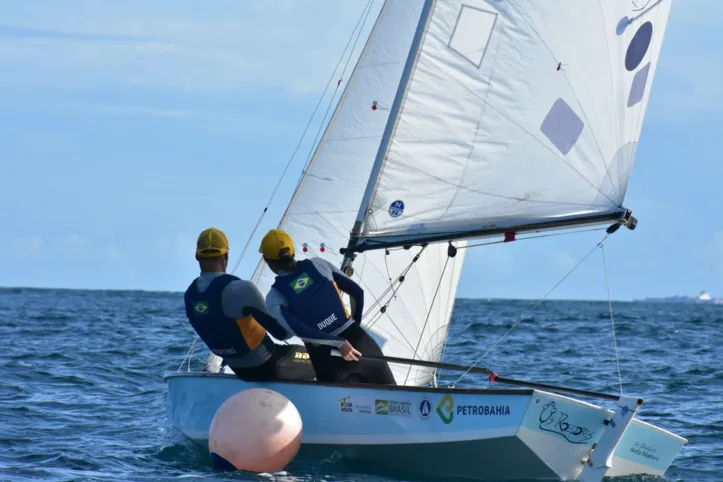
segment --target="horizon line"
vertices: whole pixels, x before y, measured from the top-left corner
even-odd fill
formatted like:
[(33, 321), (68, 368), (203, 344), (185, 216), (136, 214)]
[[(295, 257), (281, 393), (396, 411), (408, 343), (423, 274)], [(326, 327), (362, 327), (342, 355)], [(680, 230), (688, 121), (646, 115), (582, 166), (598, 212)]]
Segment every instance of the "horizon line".
[[(74, 291), (97, 292), (128, 292), (162, 294), (183, 294), (185, 291), (180, 291), (157, 289), (127, 288), (81, 288), (59, 287), (18, 286), (0, 286), (0, 290), (23, 290), (46, 291)], [(472, 297), (466, 296), (456, 296), (455, 300), (482, 300), (491, 301), (495, 300), (506, 301), (540, 301), (540, 298), (491, 297), (487, 296)], [(608, 298), (548, 298), (544, 301), (574, 301), (607, 302)], [(626, 302), (645, 301), (644, 297), (643, 299), (613, 299), (612, 302)], [(669, 295), (672, 296), (685, 296), (683, 295)]]

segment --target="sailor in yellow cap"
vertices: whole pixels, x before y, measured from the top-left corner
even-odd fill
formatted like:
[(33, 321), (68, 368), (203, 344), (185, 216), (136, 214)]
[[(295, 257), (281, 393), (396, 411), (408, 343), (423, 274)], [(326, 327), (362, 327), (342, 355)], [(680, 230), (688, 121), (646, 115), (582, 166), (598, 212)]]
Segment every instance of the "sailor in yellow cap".
[[(367, 360), (362, 363), (348, 363), (357, 361), (365, 354), (376, 356), (384, 356), (379, 345), (361, 326), (364, 298), (364, 291), (358, 284), (325, 259), (318, 257), (296, 261), (293, 241), (286, 231), (274, 228), (265, 235), (259, 249), (270, 269), (277, 275), (275, 281), (266, 298), (268, 309), (282, 325), (305, 342), (318, 381), (370, 383), (377, 384), (396, 384), (387, 362)], [(350, 315), (341, 297), (341, 290), (353, 299), (354, 315)], [(338, 348), (344, 359), (331, 354), (332, 348)]]
[(282, 341), (293, 336), (268, 311), (262, 295), (254, 284), (227, 273), (229, 245), (226, 235), (218, 228), (208, 228), (200, 234), (197, 241), (196, 257), (202, 273), (189, 286), (184, 296), (186, 314), (195, 331), (213, 353), (221, 357), (237, 376), (247, 381), (256, 381), (276, 379), (314, 379), (314, 371), (304, 356), (297, 356), (297, 351), (305, 351), (303, 347), (296, 345), (277, 345), (267, 333)]

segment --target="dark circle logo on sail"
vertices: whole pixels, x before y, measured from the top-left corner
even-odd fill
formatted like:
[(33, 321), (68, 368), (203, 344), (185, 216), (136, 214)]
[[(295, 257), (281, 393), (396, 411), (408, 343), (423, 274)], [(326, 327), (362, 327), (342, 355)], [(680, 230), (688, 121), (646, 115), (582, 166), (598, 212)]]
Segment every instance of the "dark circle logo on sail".
[(404, 211), (405, 206), (403, 201), (399, 200), (395, 200), (397, 201), (392, 202), (389, 207), (389, 214), (394, 218), (396, 218), (402, 215)]
[(633, 71), (640, 65), (648, 51), (652, 39), (653, 27), (651, 22), (645, 22), (638, 30), (633, 37), (628, 47), (625, 58), (625, 66), (628, 71)]

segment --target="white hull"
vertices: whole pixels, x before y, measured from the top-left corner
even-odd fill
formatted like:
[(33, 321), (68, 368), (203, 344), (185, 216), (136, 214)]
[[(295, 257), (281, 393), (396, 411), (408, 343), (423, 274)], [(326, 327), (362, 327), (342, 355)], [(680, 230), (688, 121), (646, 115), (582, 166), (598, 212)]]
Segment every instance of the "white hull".
[[(613, 411), (563, 396), (537, 390), (496, 390), (336, 385), (307, 382), (281, 382), (247, 383), (232, 375), (204, 373), (179, 373), (167, 376), (169, 416), (173, 425), (191, 439), (207, 445), (210, 425), (217, 410), (227, 398), (246, 388), (264, 387), (277, 391), (291, 400), (300, 412), (304, 425), (303, 445), (299, 457), (320, 459), (342, 457), (412, 474), (429, 476), (516, 480), (524, 479), (577, 480), (592, 448), (608, 428)], [(613, 453), (606, 476), (638, 474), (663, 475), (687, 440), (634, 418)]]

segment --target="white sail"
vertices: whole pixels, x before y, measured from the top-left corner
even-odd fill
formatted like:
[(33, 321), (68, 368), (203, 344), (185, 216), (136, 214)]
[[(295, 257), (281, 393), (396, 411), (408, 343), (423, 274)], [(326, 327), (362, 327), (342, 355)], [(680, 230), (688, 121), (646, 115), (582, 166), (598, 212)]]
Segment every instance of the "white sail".
[(620, 216), (671, 6), (671, 0), (435, 0), (404, 96), (378, 178), (370, 181), (368, 211), (361, 234), (362, 241), (381, 243), (385, 239), (396, 239), (398, 245), (413, 239), (462, 239), (494, 227), (514, 228), (563, 219), (584, 220)]
[[(386, 2), (323, 137), (279, 225), (293, 237), (298, 260), (311, 256), (322, 256), (340, 267), (343, 258), (338, 250), (346, 246), (366, 187), (382, 136), (419, 20), (423, 2), (400, 0)], [(439, 361), (447, 336), (448, 326), (463, 262), (464, 249), (455, 258), (447, 258), (447, 244), (428, 246), (415, 264), (411, 261), (421, 248), (396, 250), (387, 255), (382, 251), (360, 254), (354, 263), (354, 278), (365, 290), (365, 310), (369, 312), (362, 322), (382, 342), (385, 355)], [(398, 384), (420, 385), (429, 381), (433, 374), (432, 369), (403, 365), (391, 365)], [(267, 293), (274, 280), (274, 275), (262, 260), (252, 278), (262, 292)], [(412, 264), (402, 283), (392, 283)], [(380, 308), (387, 305), (385, 312), (381, 315)]]

